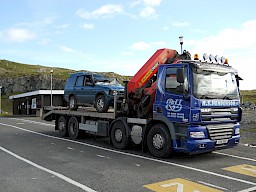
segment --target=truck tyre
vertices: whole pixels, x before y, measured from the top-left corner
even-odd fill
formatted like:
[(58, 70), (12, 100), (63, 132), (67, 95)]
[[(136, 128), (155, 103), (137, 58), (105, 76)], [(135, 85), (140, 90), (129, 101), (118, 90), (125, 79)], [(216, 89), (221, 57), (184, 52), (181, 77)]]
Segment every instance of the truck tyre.
[(78, 106), (77, 107), (77, 102), (75, 96), (70, 96), (69, 101), (69, 106), (70, 110), (77, 110)]
[(160, 124), (155, 124), (157, 125), (153, 125), (149, 131), (147, 137), (147, 144), (149, 151), (153, 156), (162, 158), (163, 157), (167, 157), (171, 154), (172, 150), (172, 146), (170, 134), (166, 127), (164, 125)]
[(74, 117), (74, 116), (70, 118), (68, 124), (68, 133), (71, 139), (74, 140), (78, 138), (79, 136), (79, 123), (76, 117)]
[(60, 118), (58, 120), (58, 126), (59, 134), (61, 137), (65, 137), (68, 136), (67, 124), (67, 120), (64, 116), (60, 116)]
[(111, 136), (111, 141), (114, 147), (120, 149), (125, 149), (128, 145), (128, 138), (126, 130), (124, 124), (120, 121), (116, 121), (113, 125), (111, 129), (110, 138)]
[(100, 113), (104, 113), (108, 111), (109, 107), (106, 97), (103, 95), (98, 95), (96, 98), (95, 102), (95, 106), (96, 110)]

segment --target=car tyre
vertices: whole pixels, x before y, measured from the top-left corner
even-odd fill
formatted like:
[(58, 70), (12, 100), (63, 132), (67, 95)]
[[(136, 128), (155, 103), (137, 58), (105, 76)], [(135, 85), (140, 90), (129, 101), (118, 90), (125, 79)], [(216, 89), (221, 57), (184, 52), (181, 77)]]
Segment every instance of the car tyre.
[(103, 95), (98, 95), (96, 98), (95, 102), (95, 106), (96, 110), (100, 113), (104, 113), (108, 111), (109, 107), (109, 105), (105, 96)]
[(70, 96), (69, 101), (69, 106), (70, 110), (77, 110), (78, 106), (77, 105), (77, 101), (75, 97), (76, 96)]

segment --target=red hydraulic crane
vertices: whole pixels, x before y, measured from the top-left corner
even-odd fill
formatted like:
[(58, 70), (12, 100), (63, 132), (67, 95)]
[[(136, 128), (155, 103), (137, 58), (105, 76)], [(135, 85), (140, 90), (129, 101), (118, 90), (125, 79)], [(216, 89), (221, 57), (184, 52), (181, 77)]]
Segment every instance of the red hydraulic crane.
[(127, 85), (127, 96), (129, 111), (130, 116), (134, 116), (143, 117), (152, 114), (152, 110), (153, 104), (155, 98), (156, 86), (156, 74), (160, 65), (173, 63), (177, 63), (178, 60), (190, 60), (191, 58), (189, 53), (185, 51), (181, 55), (175, 50), (168, 49), (164, 48), (165, 49), (160, 49), (155, 52), (151, 57), (142, 67), (130, 80)]

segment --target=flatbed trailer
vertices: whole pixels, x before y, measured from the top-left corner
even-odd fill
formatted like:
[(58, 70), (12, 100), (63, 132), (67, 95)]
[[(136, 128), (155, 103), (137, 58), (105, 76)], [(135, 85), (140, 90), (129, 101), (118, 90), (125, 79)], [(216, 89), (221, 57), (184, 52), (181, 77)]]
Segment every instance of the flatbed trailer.
[(58, 130), (61, 137), (66, 137), (68, 136), (72, 139), (77, 139), (81, 133), (81, 131), (91, 135), (101, 136), (110, 138), (110, 143), (115, 147), (119, 149), (123, 149), (127, 147), (130, 137), (134, 143), (137, 144), (141, 143), (142, 139), (142, 127), (146, 126), (150, 121), (150, 119), (119, 117), (118, 116), (115, 109), (111, 109), (106, 113), (99, 113), (92, 107), (79, 108), (77, 111), (73, 111), (66, 107), (49, 107), (44, 109), (47, 112), (43, 115), (42, 119), (48, 121), (55, 120), (55, 130)]

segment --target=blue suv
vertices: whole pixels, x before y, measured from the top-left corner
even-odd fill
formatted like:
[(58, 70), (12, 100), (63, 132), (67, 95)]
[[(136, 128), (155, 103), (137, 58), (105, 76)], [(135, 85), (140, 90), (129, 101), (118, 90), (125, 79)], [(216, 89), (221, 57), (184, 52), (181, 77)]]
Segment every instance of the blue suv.
[(71, 110), (77, 110), (78, 106), (84, 106), (93, 105), (99, 113), (107, 112), (110, 106), (114, 106), (114, 95), (124, 93), (124, 87), (114, 78), (109, 78), (102, 75), (92, 73), (88, 72), (81, 72), (77, 73), (71, 74), (66, 83), (64, 91), (64, 98), (67, 102)]

